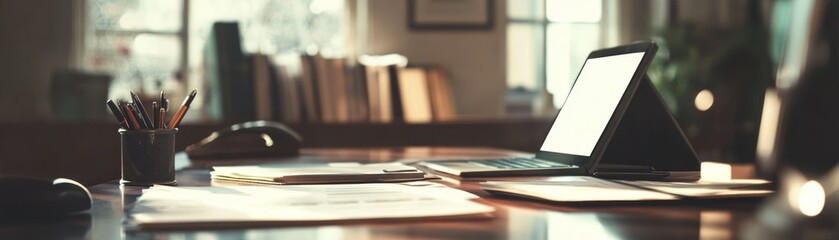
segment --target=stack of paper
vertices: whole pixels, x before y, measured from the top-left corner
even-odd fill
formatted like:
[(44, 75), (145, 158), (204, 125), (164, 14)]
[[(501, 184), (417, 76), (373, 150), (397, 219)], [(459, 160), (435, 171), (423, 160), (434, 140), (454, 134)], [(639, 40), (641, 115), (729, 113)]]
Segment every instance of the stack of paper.
[(491, 207), (470, 201), (478, 196), (460, 190), (449, 188), (439, 184), (424, 182), (405, 184), (381, 183), (372, 184), (302, 185), (267, 186), (199, 187), (177, 187), (155, 186), (145, 191), (130, 211), (129, 222), (142, 229), (163, 229), (221, 227), (253, 227), (369, 219), (486, 218), (495, 210)]
[(503, 182), (499, 181), (482, 183), (482, 188), (492, 193), (513, 195), (557, 202), (573, 203), (596, 202), (658, 201), (667, 201), (689, 199), (708, 199), (762, 197), (770, 195), (773, 191), (767, 189), (768, 182), (764, 180), (736, 180), (721, 182), (696, 182), (692, 183), (678, 182), (643, 181), (610, 180), (591, 177), (568, 176), (570, 177), (556, 177), (544, 182)]
[(214, 171), (211, 173), (212, 179), (218, 180), (248, 182), (270, 184), (304, 184), (329, 183), (397, 182), (421, 180), (426, 179), (426, 174), (413, 167), (398, 163), (381, 163), (377, 164), (364, 164), (345, 166), (301, 167), (295, 167), (291, 168), (285, 167), (253, 166), (241, 166), (213, 167)]

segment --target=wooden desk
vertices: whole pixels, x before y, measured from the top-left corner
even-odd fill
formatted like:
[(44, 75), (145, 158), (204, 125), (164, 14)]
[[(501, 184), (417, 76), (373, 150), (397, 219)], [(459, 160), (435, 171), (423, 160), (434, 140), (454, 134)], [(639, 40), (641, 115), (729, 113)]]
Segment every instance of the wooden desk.
[[(278, 227), (274, 228), (152, 232), (128, 232), (123, 225), (124, 209), (134, 203), (141, 193), (142, 187), (122, 187), (115, 181), (90, 187), (94, 200), (94, 206), (88, 214), (55, 220), (3, 221), (0, 225), (0, 238), (21, 239), (76, 239), (80, 238), (103, 239), (139, 238), (144, 239), (362, 239), (370, 238), (383, 239), (521, 239), (574, 238), (599, 239), (608, 238), (631, 239), (692, 239), (701, 238), (722, 239), (739, 238), (740, 224), (753, 215), (758, 204), (754, 201), (738, 201), (691, 204), (680, 203), (635, 205), (563, 206), (522, 199), (492, 196), (479, 189), (476, 181), (462, 181), (446, 178), (439, 182), (450, 186), (466, 190), (481, 196), (480, 202), (497, 207), (497, 213), (494, 218), (486, 220), (454, 221), (407, 221), (370, 223), (361, 221), (342, 225)], [(403, 158), (442, 157), (495, 157), (520, 155), (524, 153), (502, 150), (474, 148), (418, 148), (368, 149), (306, 149), (300, 157), (289, 158), (282, 161), (336, 161), (383, 162)], [(179, 171), (177, 179), (181, 186), (210, 185), (209, 170), (199, 166)], [(541, 176), (515, 179), (546, 179)]]

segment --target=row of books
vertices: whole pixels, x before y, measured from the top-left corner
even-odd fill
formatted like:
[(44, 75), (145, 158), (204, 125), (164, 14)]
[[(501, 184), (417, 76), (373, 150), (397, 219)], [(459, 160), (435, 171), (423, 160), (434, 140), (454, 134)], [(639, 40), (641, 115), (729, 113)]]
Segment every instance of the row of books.
[(340, 57), (326, 57), (318, 53), (275, 56), (242, 53), (237, 23), (215, 23), (205, 51), (208, 95), (206, 100), (209, 118), (224, 121), (237, 122), (251, 120), (275, 120), (285, 122), (313, 122), (336, 123), (365, 122), (383, 123), (398, 122), (419, 123), (448, 120), (455, 117), (454, 102), (447, 72), (443, 68), (433, 66), (407, 67), (407, 59), (402, 55), (362, 56), (356, 61)]
[(350, 65), (347, 58), (326, 58), (319, 54), (304, 54), (297, 57), (298, 61), (294, 61), (295, 57), (280, 57), (276, 62), (266, 55), (256, 54), (252, 56), (255, 88), (256, 119), (273, 119), (288, 122), (319, 122), (332, 123), (365, 122), (384, 123), (397, 122), (422, 123), (452, 119), (455, 114), (454, 104), (446, 71), (438, 67), (405, 67), (404, 61), (381, 61), (381, 59), (399, 59), (392, 56), (362, 56), (358, 64)]

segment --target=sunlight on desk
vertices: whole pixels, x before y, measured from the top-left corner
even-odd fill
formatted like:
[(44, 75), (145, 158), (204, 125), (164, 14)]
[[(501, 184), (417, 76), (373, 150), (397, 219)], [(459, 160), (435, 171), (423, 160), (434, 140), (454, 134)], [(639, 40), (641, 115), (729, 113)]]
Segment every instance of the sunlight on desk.
[(701, 239), (731, 239), (732, 237), (730, 226), (732, 218), (731, 214), (729, 212), (721, 211), (702, 211), (700, 214), (700, 230), (699, 234)]
[(620, 237), (612, 232), (615, 228), (607, 229), (597, 214), (571, 213), (547, 213), (547, 228), (548, 230), (547, 239), (565, 239), (569, 237), (574, 238), (601, 239), (620, 239)]

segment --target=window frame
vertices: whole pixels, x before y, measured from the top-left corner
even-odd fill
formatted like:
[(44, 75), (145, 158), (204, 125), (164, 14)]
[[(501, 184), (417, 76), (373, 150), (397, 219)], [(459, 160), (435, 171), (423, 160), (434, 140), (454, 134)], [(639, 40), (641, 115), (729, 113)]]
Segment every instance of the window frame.
[[(596, 22), (560, 21), (554, 20), (550, 20), (548, 16), (548, 0), (535, 0), (528, 3), (541, 7), (539, 14), (535, 14), (534, 17), (528, 17), (512, 16), (509, 11), (505, 13), (507, 17), (506, 27), (509, 29), (510, 26), (516, 24), (529, 25), (534, 27), (538, 27), (541, 31), (541, 46), (540, 44), (541, 54), (538, 60), (539, 66), (534, 67), (538, 71), (535, 75), (537, 77), (534, 91), (538, 93), (545, 93), (554, 94), (548, 88), (548, 66), (547, 66), (549, 55), (548, 50), (550, 45), (548, 41), (549, 37), (548, 30), (554, 24), (596, 24), (602, 30), (606, 23), (605, 15), (602, 15), (606, 12), (607, 5), (607, 1), (603, 0), (596, 0), (600, 2), (601, 14), (600, 19)], [(598, 45), (603, 46), (605, 36), (601, 34)], [(551, 101), (551, 106), (556, 109), (561, 108)], [(574, 79), (570, 79), (568, 83), (569, 85), (573, 83)], [(506, 61), (510, 61), (509, 57)]]

